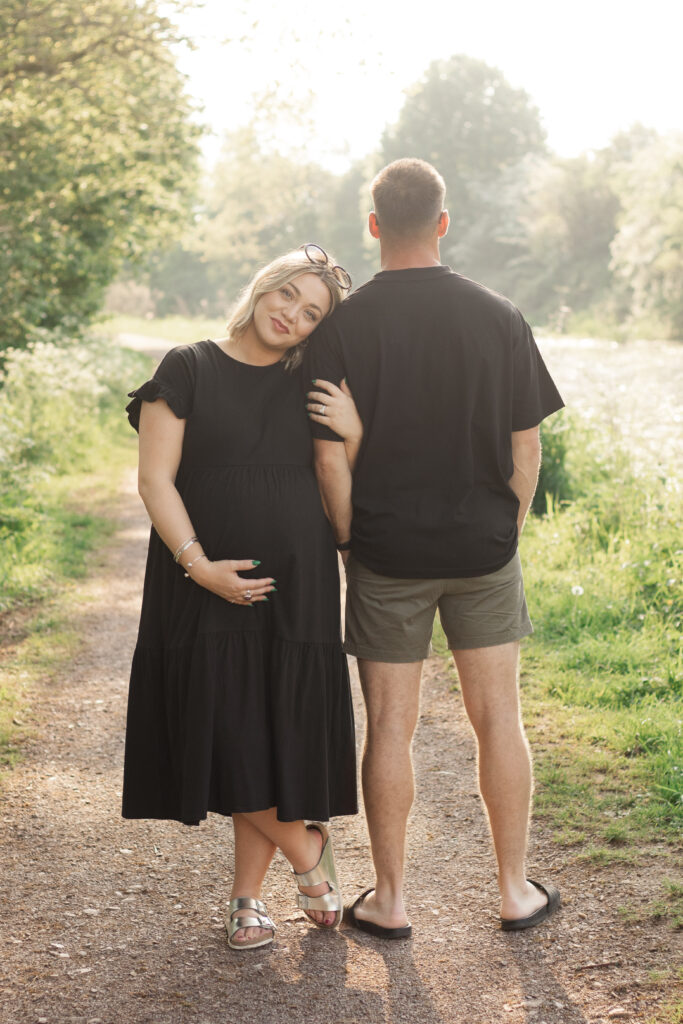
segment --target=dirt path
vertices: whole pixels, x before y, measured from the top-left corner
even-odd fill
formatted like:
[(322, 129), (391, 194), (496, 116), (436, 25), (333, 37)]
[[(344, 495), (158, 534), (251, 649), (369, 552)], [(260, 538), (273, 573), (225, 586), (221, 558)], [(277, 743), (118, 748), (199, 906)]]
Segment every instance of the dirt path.
[[(552, 922), (526, 934), (502, 934), (497, 928), (494, 868), (485, 822), (476, 792), (473, 742), (449, 674), (437, 658), (427, 664), (415, 754), (418, 798), (410, 829), (407, 888), (415, 938), (409, 943), (385, 943), (349, 930), (327, 935), (309, 926), (294, 904), (294, 887), (284, 861), (278, 856), (266, 881), (265, 898), (279, 928), (274, 948), (236, 955), (227, 948), (222, 925), (233, 855), (230, 823), (214, 815), (198, 830), (162, 822), (123, 822), (119, 813), (127, 675), (136, 632), (148, 526), (130, 474), (115, 513), (119, 527), (102, 560), (67, 599), (67, 612), (83, 642), (68, 672), (46, 680), (36, 694), (37, 733), (22, 764), (9, 776), (2, 797), (0, 856), (1, 933), (0, 1020), (9, 1024), (270, 1024), (290, 1020), (304, 1024), (399, 1024), (501, 1024), (604, 1024), (616, 1020), (645, 1022), (666, 997), (649, 973), (676, 965), (675, 936), (666, 925), (653, 922), (624, 926), (617, 907), (651, 900), (666, 864), (657, 859), (639, 869), (619, 867), (596, 869), (553, 845), (550, 836), (535, 826), (530, 856), (530, 876), (557, 882), (566, 907)], [(345, 895), (350, 896), (371, 881), (371, 864), (363, 818), (335, 821), (335, 846)], [(358, 733), (362, 736), (363, 716), (356, 686)]]

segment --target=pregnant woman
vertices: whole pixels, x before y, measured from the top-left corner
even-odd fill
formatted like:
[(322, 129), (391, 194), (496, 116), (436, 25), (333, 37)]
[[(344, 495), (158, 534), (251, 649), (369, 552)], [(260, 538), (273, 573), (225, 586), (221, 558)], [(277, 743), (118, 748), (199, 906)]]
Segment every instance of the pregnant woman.
[[(270, 262), (248, 285), (232, 313), (225, 338), (175, 348), (166, 355), (152, 378), (135, 391), (126, 412), (139, 434), (139, 490), (152, 522), (138, 641), (133, 660), (128, 709), (123, 798), (123, 817), (171, 819), (196, 826), (210, 811), (232, 816), (235, 840), (235, 873), (226, 925), (231, 948), (249, 949), (273, 942), (275, 927), (260, 899), (261, 885), (277, 847), (292, 865), (299, 888), (297, 903), (319, 927), (339, 926), (343, 909), (330, 838), (322, 821), (357, 812), (354, 728), (347, 664), (341, 648), (337, 554), (316, 484), (301, 372), (302, 351), (310, 334), (343, 298), (351, 279), (319, 246), (309, 245)], [(354, 457), (363, 431), (351, 397), (330, 384), (324, 411)]]

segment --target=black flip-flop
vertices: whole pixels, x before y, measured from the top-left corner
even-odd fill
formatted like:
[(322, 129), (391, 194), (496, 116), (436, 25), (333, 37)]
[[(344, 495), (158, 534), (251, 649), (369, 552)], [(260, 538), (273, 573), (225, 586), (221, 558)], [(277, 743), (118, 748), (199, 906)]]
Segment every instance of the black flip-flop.
[(530, 879), (526, 879), (533, 885), (547, 896), (547, 904), (538, 909), (534, 914), (518, 919), (500, 919), (502, 931), (512, 931), (521, 930), (536, 926), (545, 920), (561, 906), (559, 889), (551, 885), (545, 886)]
[(356, 916), (355, 910), (375, 888), (369, 888), (358, 897), (352, 905), (344, 908), (344, 923), (379, 938), (392, 940), (412, 937), (412, 924), (396, 928), (388, 928)]

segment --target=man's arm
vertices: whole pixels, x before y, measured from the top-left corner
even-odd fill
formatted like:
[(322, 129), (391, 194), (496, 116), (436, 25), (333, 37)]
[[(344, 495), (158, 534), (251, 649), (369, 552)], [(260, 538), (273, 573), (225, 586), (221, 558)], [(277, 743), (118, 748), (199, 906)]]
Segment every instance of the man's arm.
[(519, 509), (517, 522), (518, 530), (520, 536), (536, 489), (541, 462), (540, 428), (537, 426), (529, 429), (511, 433), (514, 472), (508, 483), (519, 499)]
[[(352, 505), (351, 500), (352, 477), (347, 455), (345, 444), (333, 441), (314, 439), (314, 465), (324, 509), (332, 527), (337, 544), (347, 542), (351, 536)], [(349, 552), (342, 552), (342, 558), (346, 564)]]

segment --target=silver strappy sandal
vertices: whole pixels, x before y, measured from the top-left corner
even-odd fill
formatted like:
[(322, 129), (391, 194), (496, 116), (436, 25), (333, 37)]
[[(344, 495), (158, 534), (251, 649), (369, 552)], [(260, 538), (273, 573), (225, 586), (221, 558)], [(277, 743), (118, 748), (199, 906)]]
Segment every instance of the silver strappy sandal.
[(299, 892), (297, 896), (297, 904), (300, 909), (327, 912), (334, 912), (336, 916), (333, 924), (329, 925), (316, 921), (307, 914), (312, 923), (322, 928), (329, 929), (339, 928), (343, 913), (343, 903), (336, 872), (332, 842), (326, 827), (320, 823), (312, 823), (307, 826), (308, 830), (315, 829), (322, 834), (322, 849), (318, 863), (309, 871), (301, 873), (292, 872), (299, 886), (312, 886), (327, 883), (329, 888), (328, 892), (315, 897)]
[[(246, 897), (241, 897), (230, 900), (226, 925), (229, 947), (236, 950), (257, 948), (267, 945), (273, 942), (276, 926), (268, 914), (264, 903), (258, 899)], [(250, 927), (257, 927), (270, 930), (272, 935), (243, 942), (233, 942), (233, 937), (238, 930)], [(239, 916), (235, 919), (233, 915), (239, 910), (251, 910), (252, 914)]]

